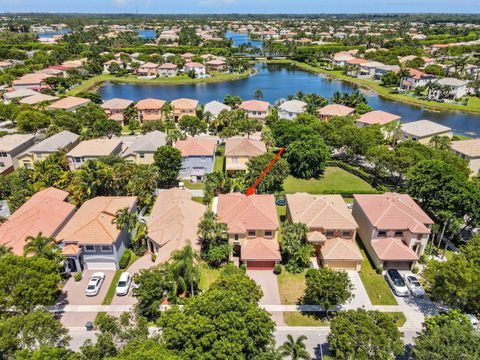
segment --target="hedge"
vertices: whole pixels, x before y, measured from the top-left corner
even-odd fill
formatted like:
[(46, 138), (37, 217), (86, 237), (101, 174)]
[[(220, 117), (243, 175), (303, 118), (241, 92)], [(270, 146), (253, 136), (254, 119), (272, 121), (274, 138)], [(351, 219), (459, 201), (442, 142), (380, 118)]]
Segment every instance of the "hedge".
[(125, 269), (128, 265), (130, 261), (131, 255), (131, 251), (128, 249), (126, 249), (121, 258), (119, 262), (119, 265), (120, 269)]

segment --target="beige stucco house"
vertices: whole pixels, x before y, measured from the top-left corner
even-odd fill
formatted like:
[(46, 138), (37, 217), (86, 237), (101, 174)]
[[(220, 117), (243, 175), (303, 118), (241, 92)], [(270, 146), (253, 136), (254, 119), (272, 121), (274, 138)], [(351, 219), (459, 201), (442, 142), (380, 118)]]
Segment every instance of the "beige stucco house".
[(480, 169), (480, 139), (469, 139), (471, 140), (453, 141), (451, 144), (451, 150), (463, 159), (468, 160), (470, 169), (472, 170), (471, 176), (474, 176), (478, 174)]
[(127, 161), (132, 162), (138, 164), (152, 164), (154, 161), (154, 155), (157, 149), (162, 146), (166, 145), (166, 137), (165, 133), (158, 131), (154, 131), (137, 137), (126, 149), (122, 155)]
[(229, 173), (234, 173), (238, 171), (247, 171), (247, 162), (253, 157), (263, 155), (267, 150), (263, 141), (245, 138), (232, 138), (226, 140), (225, 147), (225, 170)]
[(396, 136), (397, 140), (403, 141), (404, 140), (413, 140), (425, 145), (429, 143), (431, 139), (435, 136), (446, 136), (450, 138), (452, 137), (452, 129), (446, 126), (427, 120), (420, 120), (416, 121), (402, 124), (398, 130), (397, 128)]
[(82, 141), (70, 151), (67, 154), (70, 169), (73, 171), (77, 169), (85, 162), (89, 160), (95, 160), (99, 157), (113, 155), (120, 155), (122, 148), (122, 143), (120, 139), (116, 138), (110, 139), (97, 139)]
[(183, 98), (172, 100), (171, 104), (172, 108), (172, 115), (174, 120), (176, 121), (180, 120), (183, 116), (196, 116), (196, 110), (199, 103), (198, 100)]
[(35, 136), (30, 134), (13, 134), (11, 135), (6, 135), (0, 138), (0, 175), (5, 175), (17, 168), (18, 168), (18, 164), (17, 157), (19, 155), (34, 145)]

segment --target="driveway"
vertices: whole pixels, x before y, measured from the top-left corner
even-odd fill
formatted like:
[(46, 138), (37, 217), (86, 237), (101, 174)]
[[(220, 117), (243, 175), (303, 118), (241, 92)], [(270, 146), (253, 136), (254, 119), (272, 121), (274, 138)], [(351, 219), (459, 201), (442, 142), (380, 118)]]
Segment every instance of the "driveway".
[(82, 275), (82, 280), (78, 282), (74, 281), (73, 277), (70, 277), (64, 287), (62, 293), (62, 303), (72, 305), (101, 305), (103, 300), (104, 299), (112, 280), (115, 272), (114, 270), (101, 270), (105, 275), (105, 279), (98, 294), (95, 296), (85, 296), (85, 290), (89, 280), (93, 273), (100, 271), (98, 270), (85, 270)]
[(357, 271), (347, 271), (350, 279), (354, 287), (352, 292), (354, 296), (344, 307), (347, 309), (353, 309), (360, 308), (371, 309), (372, 305), (362, 281)]
[[(277, 277), (272, 271), (266, 270), (247, 270), (247, 275), (255, 281), (261, 288), (263, 292), (263, 297), (260, 299), (259, 304), (264, 305), (266, 304), (271, 305), (281, 305), (281, 302), (278, 284)], [(283, 314), (279, 312), (274, 312), (276, 313), (272, 313), (272, 318), (276, 323), (278, 325), (285, 325), (283, 318)]]

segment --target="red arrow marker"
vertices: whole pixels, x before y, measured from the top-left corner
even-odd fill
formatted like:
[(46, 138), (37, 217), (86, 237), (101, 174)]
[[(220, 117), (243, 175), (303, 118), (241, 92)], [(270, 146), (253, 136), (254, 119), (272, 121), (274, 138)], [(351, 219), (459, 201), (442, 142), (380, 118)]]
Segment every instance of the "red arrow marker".
[(255, 194), (255, 189), (260, 182), (274, 164), (278, 159), (284, 151), (285, 149), (283, 146), (280, 150), (268, 165), (261, 175), (260, 176), (255, 182), (252, 186), (247, 188), (246, 195), (247, 197), (251, 195)]

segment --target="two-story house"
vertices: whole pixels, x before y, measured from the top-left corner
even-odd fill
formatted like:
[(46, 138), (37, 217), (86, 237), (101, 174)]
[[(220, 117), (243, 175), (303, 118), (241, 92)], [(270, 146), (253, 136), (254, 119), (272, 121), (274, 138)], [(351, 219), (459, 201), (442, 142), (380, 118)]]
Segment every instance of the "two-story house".
[(279, 225), (275, 204), (275, 199), (273, 195), (253, 195), (249, 196), (239, 193), (219, 194), (217, 210), (218, 221), (226, 224), (228, 228), (228, 234), (230, 242), (233, 246), (233, 257), (239, 258), (246, 265), (248, 270), (272, 270), (276, 263), (280, 262), (281, 258), (277, 236)]
[[(458, 99), (468, 94), (468, 85), (467, 81), (462, 80), (454, 78), (442, 78), (434, 82), (438, 85), (438, 88), (429, 89), (428, 96), (429, 100), (430, 99), (436, 100), (444, 98), (449, 98)], [(448, 91), (443, 90), (447, 89)]]
[(471, 176), (475, 176), (479, 173), (480, 169), (480, 139), (468, 139), (470, 140), (452, 141), (451, 144), (451, 151), (469, 162), (469, 167), (472, 171)]
[(327, 121), (331, 118), (337, 116), (348, 116), (354, 114), (355, 110), (355, 109), (344, 105), (338, 104), (329, 104), (317, 110), (317, 116), (322, 120)]
[(46, 157), (55, 152), (63, 149), (68, 151), (78, 144), (79, 139), (79, 135), (73, 133), (65, 130), (51, 136), (36, 144), (17, 157), (18, 165), (20, 167), (33, 168), (34, 163), (37, 161), (44, 160)]
[(204, 107), (204, 114), (210, 114), (211, 118), (215, 119), (222, 111), (230, 111), (231, 107), (222, 103), (218, 101), (211, 101), (207, 103), (206, 103)]
[(430, 82), (437, 78), (433, 75), (427, 74), (419, 70), (411, 68), (408, 68), (408, 76), (401, 79), (400, 85), (400, 89), (407, 91), (413, 90), (419, 86), (426, 86)]
[(423, 254), (430, 234), (430, 229), (434, 222), (415, 202), (408, 194), (386, 193), (384, 194), (354, 195), (352, 214), (358, 225), (358, 233), (375, 266), (387, 269), (395, 269), (408, 270), (412, 268)]
[(175, 143), (175, 147), (181, 151), (182, 157), (182, 167), (179, 174), (180, 178), (189, 180), (193, 183), (203, 182), (205, 174), (213, 172), (215, 153), (216, 141), (211, 138), (193, 137), (178, 141)]
[(110, 139), (95, 139), (82, 141), (70, 151), (66, 155), (68, 159), (70, 169), (73, 171), (77, 169), (85, 162), (89, 160), (97, 160), (98, 157), (113, 155), (120, 155), (122, 148), (122, 143), (120, 139), (116, 138)]
[(109, 118), (109, 119), (113, 120), (117, 122), (123, 126), (124, 122), (124, 116), (125, 110), (133, 104), (133, 101), (126, 99), (114, 98), (104, 102), (101, 106)]
[(136, 71), (139, 77), (155, 78), (157, 75), (158, 77), (158, 72), (159, 64), (154, 63), (150, 62), (145, 62), (147, 63), (142, 64), (138, 67)]
[(160, 65), (158, 69), (158, 75), (161, 77), (174, 77), (178, 75), (178, 67), (176, 64), (170, 63), (165, 63), (161, 65)]
[(196, 111), (199, 103), (198, 100), (191, 99), (185, 98), (182, 98), (171, 101), (172, 113), (173, 119), (177, 122), (184, 116), (196, 116)]
[(206, 66), (203, 64), (196, 62), (187, 62), (184, 66), (184, 72), (187, 73), (191, 71), (192, 71), (195, 73), (195, 77), (202, 76), (206, 75)]
[(265, 119), (268, 114), (268, 112), (270, 105), (268, 102), (257, 100), (246, 100), (248, 101), (244, 101), (239, 105), (239, 109), (244, 110), (247, 114), (248, 118), (254, 119), (265, 120)]
[(305, 112), (307, 107), (307, 103), (297, 100), (289, 100), (291, 101), (286, 101), (282, 103), (282, 104), (278, 106), (278, 114), (280, 119), (293, 119), (299, 115), (300, 114)]
[(330, 268), (346, 270), (360, 270), (363, 258), (355, 242), (357, 230), (357, 224), (346, 204), (340, 195), (313, 195), (305, 193), (286, 194), (287, 208), (286, 218), (290, 223), (301, 223), (306, 225), (308, 229), (307, 240), (314, 247), (317, 258), (322, 265)]
[(164, 100), (149, 98), (148, 99), (144, 99), (137, 102), (134, 107), (137, 111), (137, 118), (140, 123), (143, 123), (149, 121), (162, 121), (162, 110), (166, 102)]
[(166, 134), (162, 132), (158, 131), (153, 131), (146, 134), (136, 137), (130, 145), (126, 149), (121, 156), (126, 159), (126, 161), (132, 162), (138, 164), (152, 164), (154, 161), (154, 155), (157, 149), (162, 146), (166, 145)]
[(263, 141), (244, 138), (231, 138), (226, 140), (225, 147), (225, 169), (228, 173), (232, 174), (238, 171), (246, 172), (247, 168), (247, 162), (253, 157), (263, 155), (267, 150), (265, 144)]
[(35, 136), (30, 134), (13, 134), (11, 135), (6, 135), (0, 138), (0, 175), (4, 175), (9, 173), (18, 167), (17, 156), (21, 154), (32, 146), (34, 146)]

